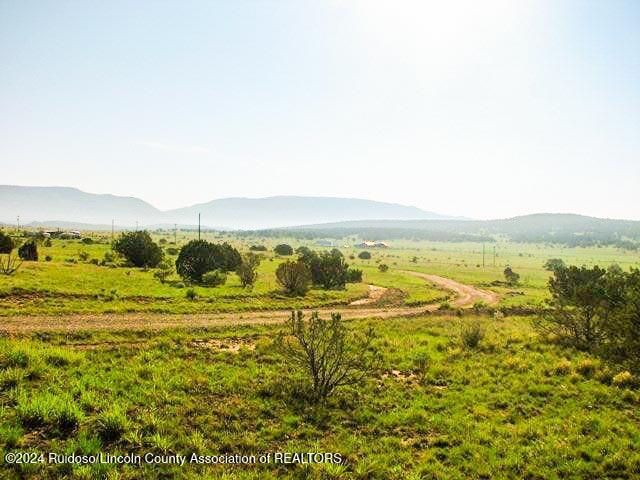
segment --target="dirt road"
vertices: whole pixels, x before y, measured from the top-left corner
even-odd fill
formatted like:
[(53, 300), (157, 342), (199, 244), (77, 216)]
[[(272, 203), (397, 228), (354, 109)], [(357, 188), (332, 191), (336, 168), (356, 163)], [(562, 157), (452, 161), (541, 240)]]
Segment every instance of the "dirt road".
[[(159, 330), (173, 328), (221, 327), (231, 325), (263, 325), (282, 323), (290, 317), (290, 310), (278, 310), (274, 311), (253, 311), (230, 313), (184, 314), (129, 313), (125, 314), (79, 314), (59, 316), (12, 316), (0, 318), (0, 333), (21, 333), (43, 331), (55, 331), (62, 332), (88, 330)], [(317, 310), (321, 313), (339, 312), (344, 319), (372, 318), (389, 318), (405, 316), (413, 316), (436, 310), (439, 306), (434, 304), (415, 307), (374, 307), (372, 302), (341, 307), (304, 310), (308, 313)], [(495, 303), (498, 298), (497, 294), (477, 289), (443, 277), (404, 270), (408, 274), (413, 275), (455, 293), (457, 298), (450, 303), (456, 307), (472, 306), (476, 301), (482, 300), (488, 304)], [(379, 296), (381, 291), (373, 287), (370, 291), (371, 298)]]
[(471, 306), (477, 302), (483, 302), (488, 305), (494, 304), (498, 302), (499, 298), (498, 294), (494, 292), (478, 289), (472, 286), (460, 283), (451, 279), (431, 274), (427, 274), (419, 272), (402, 270), (402, 272), (425, 280), (437, 286), (450, 291), (456, 294), (456, 298), (451, 303), (452, 306), (459, 307)]

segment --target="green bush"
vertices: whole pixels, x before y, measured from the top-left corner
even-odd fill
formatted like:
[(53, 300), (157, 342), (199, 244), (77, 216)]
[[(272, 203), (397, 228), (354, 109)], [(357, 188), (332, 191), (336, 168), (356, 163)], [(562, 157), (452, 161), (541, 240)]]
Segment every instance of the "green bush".
[(387, 264), (382, 263), (378, 265), (378, 270), (383, 273), (388, 271), (389, 268)]
[(463, 347), (471, 349), (474, 349), (478, 347), (485, 336), (485, 331), (482, 325), (479, 320), (472, 320), (474, 321), (469, 321), (462, 324), (460, 336), (461, 342)]
[(363, 251), (358, 254), (358, 258), (365, 260), (371, 259), (372, 257), (370, 252), (366, 251)]
[(15, 245), (12, 239), (9, 235), (4, 233), (5, 232), (0, 231), (0, 254), (9, 254), (15, 247)]
[(309, 289), (311, 282), (311, 273), (307, 265), (301, 260), (295, 262), (287, 260), (279, 265), (276, 270), (276, 277), (278, 282), (285, 290), (285, 292), (294, 295), (305, 295)]
[(204, 274), (202, 277), (202, 284), (209, 287), (215, 287), (220, 286), (226, 284), (227, 276), (225, 272), (221, 270), (214, 270)]
[(148, 232), (144, 231), (137, 231), (135, 232), (128, 232), (122, 233), (120, 237), (113, 243), (113, 250), (123, 256), (128, 262), (134, 266), (139, 267), (155, 268), (162, 260), (162, 252), (160, 248), (152, 239)]
[(228, 243), (218, 244), (211, 243), (204, 240), (193, 240), (182, 247), (176, 261), (176, 271), (183, 279), (192, 281), (198, 283), (202, 282), (204, 274), (213, 270), (221, 270), (226, 272), (233, 271), (241, 264), (242, 258), (239, 252)]
[(380, 357), (373, 344), (374, 334), (372, 327), (363, 332), (350, 332), (339, 314), (331, 314), (331, 320), (322, 319), (317, 312), (313, 312), (308, 322), (304, 320), (302, 312), (292, 312), (286, 330), (277, 337), (276, 345), (288, 363), (288, 367), (304, 372), (308, 380), (311, 403), (324, 403), (331, 394), (338, 388), (351, 385), (357, 385), (376, 370)]
[(284, 256), (289, 256), (293, 254), (294, 253), (293, 249), (290, 245), (286, 244), (278, 244), (274, 249), (274, 250), (277, 255)]
[(28, 261), (38, 261), (38, 254), (37, 245), (35, 240), (29, 240), (19, 247), (18, 252), (19, 257), (23, 260)]
[(197, 298), (197, 294), (195, 290), (192, 288), (190, 288), (186, 290), (185, 294), (185, 298), (186, 298), (191, 301), (193, 301)]

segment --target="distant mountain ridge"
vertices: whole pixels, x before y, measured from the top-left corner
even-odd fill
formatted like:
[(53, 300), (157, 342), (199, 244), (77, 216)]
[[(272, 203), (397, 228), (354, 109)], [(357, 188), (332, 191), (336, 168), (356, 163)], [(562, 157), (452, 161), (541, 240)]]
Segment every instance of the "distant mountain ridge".
[(224, 229), (254, 229), (283, 227), (301, 224), (380, 219), (398, 220), (419, 219), (453, 219), (448, 216), (422, 210), (417, 207), (359, 199), (324, 197), (279, 196), (263, 198), (225, 198), (174, 210), (162, 211), (138, 198), (88, 193), (72, 187), (33, 187), (0, 185), (0, 222), (15, 224), (19, 215), (21, 224), (36, 222), (41, 226), (49, 226), (67, 224), (111, 225), (112, 220), (121, 227), (175, 224), (195, 225), (200, 212), (203, 226)]

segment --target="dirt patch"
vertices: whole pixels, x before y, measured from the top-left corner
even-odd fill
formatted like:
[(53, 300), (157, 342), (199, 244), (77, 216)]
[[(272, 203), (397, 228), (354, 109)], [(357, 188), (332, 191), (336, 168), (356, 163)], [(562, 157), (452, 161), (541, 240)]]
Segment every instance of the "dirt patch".
[(198, 348), (220, 351), (224, 351), (237, 354), (243, 348), (250, 350), (255, 350), (255, 343), (247, 340), (237, 339), (220, 340), (216, 339), (210, 339), (206, 340), (196, 340), (190, 343), (191, 346)]
[(387, 291), (387, 288), (374, 285), (369, 285), (368, 297), (359, 299), (350, 303), (351, 306), (368, 305), (378, 303)]

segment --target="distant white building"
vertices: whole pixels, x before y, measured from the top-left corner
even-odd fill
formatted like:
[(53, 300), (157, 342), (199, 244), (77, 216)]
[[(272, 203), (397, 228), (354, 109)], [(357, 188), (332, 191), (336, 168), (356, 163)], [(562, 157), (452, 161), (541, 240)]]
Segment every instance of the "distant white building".
[(381, 241), (364, 241), (360, 243), (355, 245), (355, 247), (360, 248), (389, 248), (389, 244), (385, 242)]

